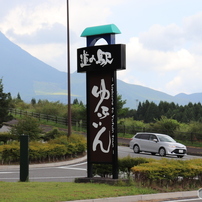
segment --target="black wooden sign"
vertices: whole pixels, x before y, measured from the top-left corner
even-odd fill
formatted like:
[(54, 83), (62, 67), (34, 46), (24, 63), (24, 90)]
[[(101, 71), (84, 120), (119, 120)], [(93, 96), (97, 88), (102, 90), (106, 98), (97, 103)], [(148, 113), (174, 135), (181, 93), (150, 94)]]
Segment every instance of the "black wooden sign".
[(125, 44), (115, 44), (111, 45), (107, 45), (97, 46), (88, 47), (77, 49), (77, 70), (78, 72), (99, 71), (100, 71), (121, 70), (126, 68), (126, 63), (125, 56), (126, 58), (125, 48)]

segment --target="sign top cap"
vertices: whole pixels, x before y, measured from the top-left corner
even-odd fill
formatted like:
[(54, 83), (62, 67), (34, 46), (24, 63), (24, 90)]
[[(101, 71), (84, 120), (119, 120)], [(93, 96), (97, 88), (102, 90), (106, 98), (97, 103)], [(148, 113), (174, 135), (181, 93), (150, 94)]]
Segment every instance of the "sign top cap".
[(88, 27), (82, 32), (81, 37), (85, 37), (94, 35), (109, 34), (119, 34), (121, 33), (117, 26), (114, 24), (108, 24), (110, 25), (105, 25), (90, 27)]

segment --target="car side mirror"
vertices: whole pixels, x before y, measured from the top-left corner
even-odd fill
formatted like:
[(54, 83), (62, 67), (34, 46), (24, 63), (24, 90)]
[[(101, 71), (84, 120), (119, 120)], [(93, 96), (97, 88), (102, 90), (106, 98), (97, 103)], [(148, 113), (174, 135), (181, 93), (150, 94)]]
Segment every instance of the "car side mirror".
[(154, 142), (158, 142), (158, 140), (157, 139), (153, 139)]

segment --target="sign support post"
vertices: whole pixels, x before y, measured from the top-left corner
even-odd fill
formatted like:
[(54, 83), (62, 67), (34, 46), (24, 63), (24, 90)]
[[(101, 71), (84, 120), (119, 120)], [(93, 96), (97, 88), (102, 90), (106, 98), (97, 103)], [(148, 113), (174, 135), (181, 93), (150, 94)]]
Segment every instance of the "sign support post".
[(21, 135), (20, 138), (20, 180), (21, 182), (25, 182), (29, 181), (29, 139), (28, 135)]
[[(112, 164), (112, 169), (113, 179), (118, 179), (118, 159), (117, 126), (117, 85), (116, 70), (124, 70), (126, 65), (125, 56), (125, 44), (115, 44), (115, 35), (120, 33), (119, 29), (113, 24), (109, 25), (106, 25), (86, 28), (81, 35), (83, 37), (87, 37), (87, 47), (81, 48), (77, 50), (77, 72), (86, 72), (86, 83), (87, 91), (86, 89), (87, 101), (87, 144), (88, 178), (93, 178), (93, 164)], [(94, 46), (99, 39), (105, 39), (108, 45)]]

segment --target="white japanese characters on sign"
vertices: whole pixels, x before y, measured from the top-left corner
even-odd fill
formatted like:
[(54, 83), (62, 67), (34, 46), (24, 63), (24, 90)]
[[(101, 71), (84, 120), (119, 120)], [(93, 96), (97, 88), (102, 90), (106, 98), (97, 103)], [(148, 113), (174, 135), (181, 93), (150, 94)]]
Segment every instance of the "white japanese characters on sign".
[(89, 55), (87, 51), (85, 50), (84, 49), (82, 54), (80, 54), (80, 67), (82, 68), (88, 66), (89, 66), (93, 63), (97, 64), (103, 67), (107, 64), (112, 64), (113, 60), (112, 55), (110, 52), (105, 52), (100, 49), (98, 49), (97, 52), (97, 58), (95, 58), (95, 55)]
[[(101, 79), (100, 90), (98, 86), (94, 85), (91, 92), (94, 97), (99, 98), (99, 100), (94, 110), (94, 113), (96, 113), (99, 120), (99, 122), (98, 123), (94, 122), (92, 122), (92, 126), (97, 129), (98, 129), (98, 131), (94, 139), (92, 147), (94, 152), (95, 151), (97, 150), (97, 146), (100, 145), (100, 148), (103, 153), (109, 153), (111, 144), (111, 136), (110, 131), (106, 131), (106, 127), (104, 126), (102, 126), (102, 120), (106, 118), (106, 117), (110, 115), (108, 107), (103, 105), (103, 101), (106, 100), (110, 99), (110, 91), (106, 89), (105, 80), (103, 79)], [(103, 143), (100, 139), (101, 135), (105, 135), (105, 131), (109, 137), (109, 142), (107, 148), (108, 149), (104, 149)]]

